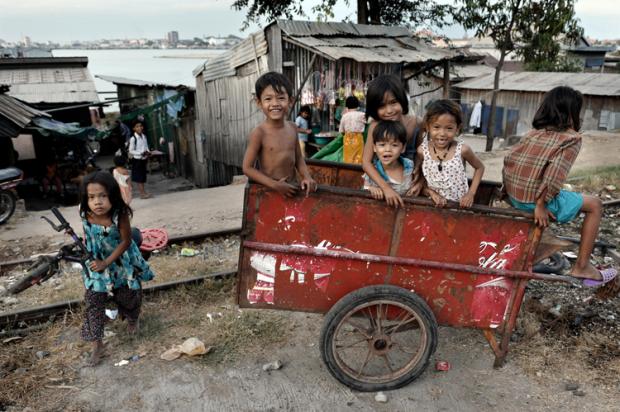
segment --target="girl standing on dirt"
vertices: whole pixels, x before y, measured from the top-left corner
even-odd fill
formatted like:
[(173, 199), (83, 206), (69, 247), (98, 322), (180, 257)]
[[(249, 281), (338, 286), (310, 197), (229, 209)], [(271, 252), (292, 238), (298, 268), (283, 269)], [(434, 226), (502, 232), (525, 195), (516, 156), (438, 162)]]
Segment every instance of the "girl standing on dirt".
[[(438, 207), (444, 207), (448, 200), (458, 202), (462, 208), (472, 207), (474, 198), (484, 172), (484, 165), (469, 146), (460, 141), (455, 140), (461, 131), (463, 122), (461, 109), (459, 105), (449, 100), (437, 100), (428, 107), (424, 122), (428, 134), (417, 150), (417, 165), (422, 167), (422, 171), (427, 184), (423, 191), (425, 195), (429, 196)], [(468, 186), (468, 181), (465, 169), (465, 162), (469, 163), (475, 170), (471, 186)]]
[[(364, 146), (362, 162), (363, 170), (368, 176), (383, 192), (384, 197), (388, 205), (397, 207), (405, 205), (401, 197), (378, 172), (373, 163), (374, 149), (373, 133), (378, 121), (398, 121), (405, 127), (407, 134), (407, 139), (415, 148), (418, 144), (415, 137), (419, 122), (416, 116), (408, 114), (409, 105), (405, 89), (399, 78), (394, 75), (381, 75), (371, 81), (368, 87), (366, 99), (366, 116), (372, 119), (368, 129), (366, 142)], [(406, 195), (418, 195), (422, 187), (422, 180), (419, 173), (413, 177), (412, 185)]]
[(598, 286), (613, 280), (617, 275), (617, 270), (612, 268), (600, 270), (591, 264), (589, 259), (592, 252), (602, 214), (602, 203), (598, 198), (561, 189), (581, 148), (582, 140), (579, 130), (581, 125), (580, 112), (584, 101), (581, 93), (569, 87), (560, 86), (553, 89), (546, 94), (533, 119), (533, 127), (504, 159), (503, 182), (511, 204), (516, 208), (527, 211), (533, 211), (536, 224), (544, 228), (548, 226), (550, 218), (560, 223), (570, 222), (582, 212), (585, 216), (581, 231), (581, 240), (577, 260), (571, 271), (572, 276), (583, 279), (583, 285), (590, 287)]
[(119, 185), (110, 173), (98, 171), (84, 177), (80, 192), (80, 211), (84, 232), (85, 245), (93, 258), (87, 264), (87, 270), (83, 271), (83, 279), (86, 290), (85, 294), (86, 312), (81, 334), (83, 339), (93, 343), (93, 351), (89, 363), (94, 366), (98, 364), (103, 354), (103, 337), (105, 317), (105, 305), (111, 299), (118, 307), (121, 318), (127, 319), (129, 333), (137, 333), (141, 302), (141, 282), (151, 280), (154, 276), (131, 237), (130, 219), (133, 210), (123, 201)]

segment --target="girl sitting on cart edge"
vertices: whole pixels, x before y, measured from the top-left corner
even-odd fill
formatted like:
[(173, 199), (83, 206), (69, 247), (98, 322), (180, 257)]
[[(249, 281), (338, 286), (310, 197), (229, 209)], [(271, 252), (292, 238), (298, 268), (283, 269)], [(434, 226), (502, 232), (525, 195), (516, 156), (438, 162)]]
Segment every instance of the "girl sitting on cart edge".
[[(381, 190), (382, 196), (390, 206), (405, 206), (400, 194), (396, 192), (375, 167), (373, 160), (375, 152), (374, 137), (374, 131), (379, 121), (395, 121), (401, 123), (406, 132), (406, 139), (408, 144), (416, 147), (420, 144), (415, 138), (416, 132), (419, 128), (421, 123), (415, 115), (408, 115), (409, 105), (405, 89), (400, 79), (393, 75), (381, 75), (371, 81), (368, 87), (366, 99), (366, 116), (372, 119), (368, 129), (367, 138), (364, 148), (362, 162), (363, 169), (367, 176)], [(405, 195), (418, 195), (422, 188), (423, 181), (419, 173), (413, 173), (411, 185)]]
[[(417, 148), (416, 167), (421, 168), (426, 181), (423, 193), (432, 199), (436, 206), (441, 207), (445, 206), (448, 200), (458, 202), (462, 208), (470, 208), (473, 204), (474, 198), (485, 169), (483, 163), (475, 154), (471, 147), (456, 138), (460, 133), (463, 122), (463, 118), (460, 106), (449, 100), (437, 100), (429, 105), (424, 120), (424, 124), (427, 134), (424, 140)], [(465, 161), (475, 169), (471, 186), (469, 186), (465, 168)]]
[(561, 189), (578, 154), (582, 143), (582, 138), (579, 132), (581, 122), (579, 117), (583, 102), (582, 94), (570, 87), (562, 86), (553, 89), (546, 94), (534, 117), (532, 124), (534, 128), (516, 145), (504, 159), (503, 182), (511, 204), (517, 209), (534, 212), (535, 223), (543, 228), (548, 226), (550, 218), (560, 223), (565, 223), (575, 219), (581, 211), (586, 215), (581, 230), (581, 240), (578, 256), (570, 274), (575, 277), (583, 279), (583, 285), (591, 287), (602, 285), (614, 279), (617, 275), (617, 270), (612, 268), (599, 270), (588, 261), (593, 248), (602, 214), (602, 203), (598, 198)]

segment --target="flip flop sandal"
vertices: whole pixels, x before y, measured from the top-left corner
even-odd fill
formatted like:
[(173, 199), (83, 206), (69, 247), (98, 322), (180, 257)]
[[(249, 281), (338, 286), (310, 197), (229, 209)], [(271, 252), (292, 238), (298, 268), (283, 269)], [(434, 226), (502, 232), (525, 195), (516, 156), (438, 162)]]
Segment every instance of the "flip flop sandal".
[(606, 269), (598, 270), (602, 277), (602, 280), (584, 279), (582, 282), (583, 285), (587, 287), (597, 287), (605, 284), (615, 279), (618, 273), (616, 269), (612, 268), (608, 268)]

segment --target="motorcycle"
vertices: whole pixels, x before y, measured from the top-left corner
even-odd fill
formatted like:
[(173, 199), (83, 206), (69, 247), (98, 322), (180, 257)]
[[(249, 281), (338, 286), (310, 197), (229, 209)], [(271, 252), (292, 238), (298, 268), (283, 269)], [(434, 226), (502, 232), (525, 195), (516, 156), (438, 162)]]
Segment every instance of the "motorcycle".
[(17, 199), (15, 188), (23, 178), (23, 172), (19, 169), (12, 167), (10, 168), (0, 169), (0, 225), (6, 223), (13, 214), (15, 210)]

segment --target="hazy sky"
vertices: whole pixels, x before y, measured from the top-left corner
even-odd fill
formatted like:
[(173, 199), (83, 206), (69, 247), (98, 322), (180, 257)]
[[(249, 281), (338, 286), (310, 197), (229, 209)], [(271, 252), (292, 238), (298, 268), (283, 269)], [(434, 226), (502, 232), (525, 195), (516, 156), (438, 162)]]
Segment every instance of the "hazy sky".
[[(181, 38), (192, 38), (204, 35), (233, 34), (245, 36), (240, 30), (245, 15), (243, 11), (233, 11), (230, 7), (233, 0), (87, 0), (0, 0), (0, 39), (16, 41), (27, 35), (34, 41), (44, 41), (49, 40), (63, 42), (73, 40), (91, 40), (103, 38), (163, 38), (169, 30), (178, 30)], [(599, 38), (620, 38), (620, 0), (578, 0), (576, 8), (587, 36)], [(343, 0), (339, 0), (336, 9), (336, 20), (340, 20), (348, 16), (354, 19), (353, 8), (345, 6)], [(463, 34), (462, 30), (448, 30), (447, 35), (459, 37)], [(304, 3), (307, 13), (318, 0), (309, 0)], [(257, 30), (256, 26), (249, 30)]]

